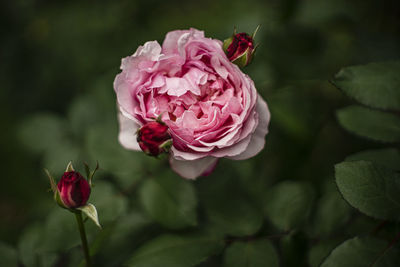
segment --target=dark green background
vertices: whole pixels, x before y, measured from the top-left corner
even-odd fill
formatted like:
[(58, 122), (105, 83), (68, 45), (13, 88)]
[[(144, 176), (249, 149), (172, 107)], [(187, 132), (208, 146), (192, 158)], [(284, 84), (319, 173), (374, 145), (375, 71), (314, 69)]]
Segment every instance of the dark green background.
[[(385, 146), (354, 137), (340, 128), (335, 117), (335, 110), (352, 102), (328, 82), (337, 71), (345, 66), (400, 58), (400, 2), (395, 0), (370, 0), (348, 1), (343, 0), (225, 1), (49, 1), (17, 0), (1, 2), (0, 7), (0, 72), (1, 168), (2, 184), (0, 188), (0, 239), (13, 246), (17, 245), (21, 230), (36, 222), (42, 223), (50, 210), (54, 208), (47, 179), (42, 170), (48, 162), (44, 153), (32, 150), (29, 144), (29, 132), (20, 133), (34, 114), (46, 112), (66, 119), (74, 108), (71, 104), (82, 96), (96, 107), (76, 111), (89, 118), (84, 124), (65, 126), (76, 147), (87, 147), (86, 133), (92, 126), (109, 125), (117, 127), (115, 101), (112, 82), (118, 72), (121, 58), (133, 54), (137, 47), (147, 41), (157, 39), (160, 43), (168, 31), (193, 27), (205, 31), (206, 36), (223, 40), (231, 34), (234, 26), (240, 31), (251, 32), (261, 23), (256, 40), (260, 45), (253, 63), (244, 70), (255, 82), (257, 88), (269, 105), (272, 115), (271, 123), (265, 149), (255, 158), (240, 162), (222, 160), (213, 175), (195, 182), (198, 194), (219, 183), (247, 186), (248, 193), (255, 198), (262, 197), (272, 185), (284, 180), (308, 182), (313, 188), (317, 200), (328, 187), (333, 188), (333, 166), (348, 154), (367, 148), (379, 148)], [(368, 230), (373, 223), (354, 211), (350, 216), (355, 220), (360, 217), (367, 221), (364, 228), (341, 225), (336, 231), (346, 237)], [(299, 266), (307, 261), (306, 252), (299, 255), (289, 253), (282, 266)], [(146, 159), (159, 177), (168, 172), (166, 164)], [(60, 157), (59, 167), (67, 164), (62, 156), (64, 148), (55, 141), (53, 159)], [(134, 204), (136, 191), (123, 188), (130, 183), (125, 181), (116, 188), (128, 191), (127, 196)], [(104, 168), (99, 176), (115, 184), (114, 173)], [(78, 159), (94, 162), (95, 158), (85, 159), (85, 152), (80, 153)], [(311, 227), (314, 216), (305, 220), (305, 225)], [(262, 231), (273, 234), (268, 222)], [(53, 168), (53, 172), (58, 176), (63, 170)], [(136, 153), (132, 161), (145, 156)], [(114, 131), (109, 140), (116, 141), (116, 135)], [(81, 162), (74, 163), (83, 171)], [(32, 137), (37, 129), (32, 128)]]

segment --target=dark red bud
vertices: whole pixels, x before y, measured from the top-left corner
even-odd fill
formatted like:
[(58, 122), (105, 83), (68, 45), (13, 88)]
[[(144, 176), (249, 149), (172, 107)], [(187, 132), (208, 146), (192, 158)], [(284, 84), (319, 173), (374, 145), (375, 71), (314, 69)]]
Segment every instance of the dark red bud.
[(228, 47), (226, 53), (227, 51), (227, 56), (230, 61), (234, 61), (246, 53), (248, 53), (250, 58), (250, 56), (254, 49), (253, 38), (246, 33), (242, 32), (244, 33), (239, 33), (234, 35), (231, 43)]
[(74, 171), (70, 171), (64, 173), (61, 179), (57, 185), (60, 195), (61, 199), (66, 207), (72, 209), (80, 207), (86, 205), (90, 195), (91, 189), (88, 183), (79, 172)]
[(139, 129), (137, 136), (137, 140), (142, 150), (148, 155), (157, 157), (159, 154), (168, 152), (172, 142), (171, 136), (168, 131), (168, 126), (161, 122), (157, 121), (151, 121), (146, 124)]

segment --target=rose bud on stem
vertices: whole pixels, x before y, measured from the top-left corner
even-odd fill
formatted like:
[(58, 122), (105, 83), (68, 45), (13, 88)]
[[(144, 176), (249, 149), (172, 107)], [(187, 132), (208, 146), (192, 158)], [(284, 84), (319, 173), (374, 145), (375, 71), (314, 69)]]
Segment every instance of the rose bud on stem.
[(70, 162), (57, 185), (54, 179), (51, 175), (48, 170), (44, 169), (50, 181), (52, 191), (53, 191), (55, 200), (61, 207), (66, 209), (75, 214), (81, 239), (83, 251), (85, 256), (86, 266), (91, 266), (91, 261), (89, 252), (89, 248), (87, 240), (82, 216), (82, 212), (89, 218), (93, 220), (97, 226), (101, 227), (98, 218), (97, 211), (94, 205), (87, 202), (90, 196), (91, 191), (92, 179), (95, 173), (99, 169), (98, 163), (94, 171), (90, 171), (89, 166), (85, 163), (85, 168), (87, 175), (87, 180), (78, 172), (74, 170), (71, 162)]
[(57, 185), (60, 195), (62, 201), (67, 208), (72, 209), (80, 207), (86, 205), (90, 195), (91, 189), (88, 183), (79, 172), (73, 171), (69, 171), (64, 173), (61, 179)]
[(244, 32), (240, 33), (236, 33), (236, 27), (232, 36), (224, 41), (223, 46), (225, 52), (229, 60), (240, 67), (244, 67), (248, 65), (252, 60), (254, 54), (258, 45), (254, 45), (254, 38), (260, 26), (259, 24), (256, 29), (252, 35), (248, 35), (248, 34)]
[(137, 135), (137, 140), (139, 145), (143, 152), (144, 152), (148, 155), (152, 156), (157, 157), (161, 154), (168, 153), (170, 148), (172, 144), (172, 140), (171, 136), (168, 131), (168, 126), (161, 121), (160, 117), (153, 121), (149, 122), (145, 124), (138, 130)]

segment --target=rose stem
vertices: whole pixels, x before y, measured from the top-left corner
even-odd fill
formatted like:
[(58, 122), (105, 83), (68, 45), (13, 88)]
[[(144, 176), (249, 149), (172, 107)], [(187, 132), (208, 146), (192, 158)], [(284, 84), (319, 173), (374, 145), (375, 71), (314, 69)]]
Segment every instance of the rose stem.
[(91, 266), (91, 261), (89, 251), (88, 244), (87, 240), (84, 226), (82, 216), (82, 212), (80, 211), (75, 213), (76, 219), (77, 221), (80, 234), (82, 245), (83, 250), (86, 261), (86, 266), (89, 267)]

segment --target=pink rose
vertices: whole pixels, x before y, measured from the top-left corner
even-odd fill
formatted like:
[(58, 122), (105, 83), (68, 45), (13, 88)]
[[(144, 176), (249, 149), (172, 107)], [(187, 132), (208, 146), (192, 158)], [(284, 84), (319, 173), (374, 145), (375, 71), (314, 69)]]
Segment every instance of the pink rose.
[(168, 126), (173, 142), (170, 152), (170, 162), (172, 169), (182, 176), (191, 179), (211, 172), (219, 158), (225, 157), (236, 160), (246, 159), (254, 156), (263, 149), (270, 119), (270, 114), (266, 103), (257, 93), (253, 81), (234, 64), (230, 62), (223, 50), (221, 41), (204, 37), (204, 33), (195, 29), (168, 32), (161, 47), (156, 40), (147, 42), (132, 55), (123, 59), (121, 65), (122, 72), (116, 76), (114, 83), (118, 107), (120, 112), (119, 117), (120, 126), (119, 141), (127, 149), (140, 150), (136, 136), (137, 129), (161, 115), (162, 121)]

